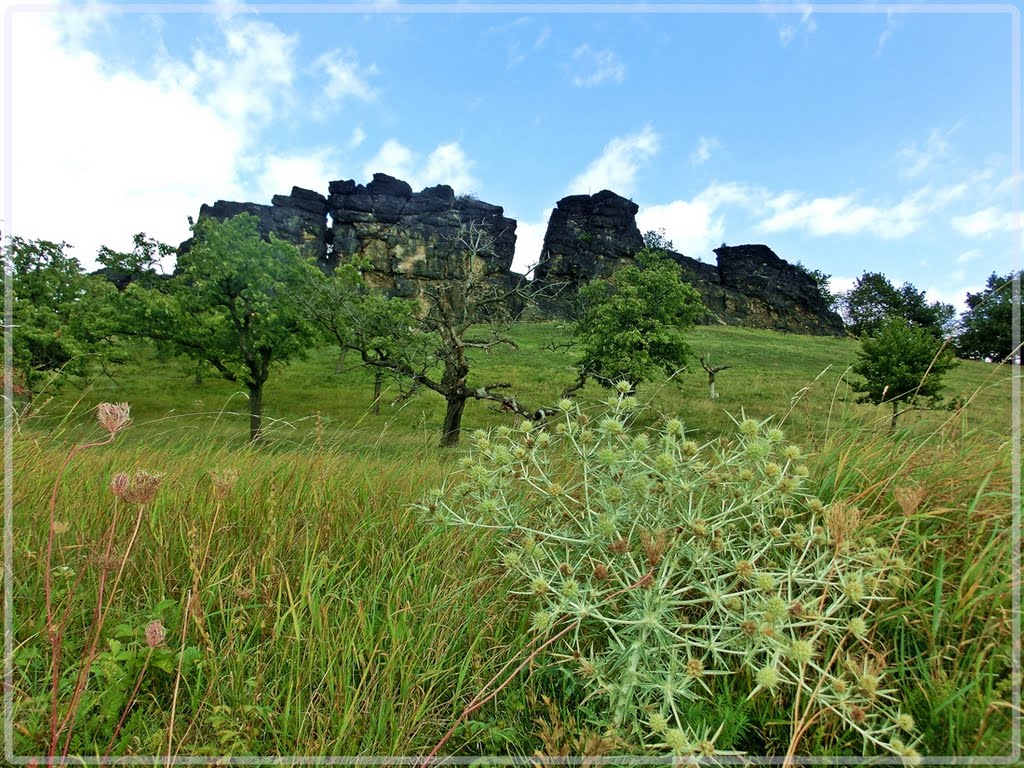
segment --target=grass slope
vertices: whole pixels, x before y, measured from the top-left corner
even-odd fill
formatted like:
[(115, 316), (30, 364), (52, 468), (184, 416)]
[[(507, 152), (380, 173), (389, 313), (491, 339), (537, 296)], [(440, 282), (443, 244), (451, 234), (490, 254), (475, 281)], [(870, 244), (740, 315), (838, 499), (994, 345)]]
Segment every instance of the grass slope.
[[(22, 423), (15, 441), (14, 512), (15, 754), (46, 754), (53, 726), (51, 666), (43, 589), (51, 491), (70, 446), (99, 435), (92, 412), (100, 401), (128, 401), (134, 421), (112, 444), (78, 453), (58, 484), (52, 600), (65, 617), (57, 686), (58, 716), (75, 711), (68, 754), (205, 755), (380, 755), (426, 753), (505, 662), (530, 646), (528, 603), (512, 599), (491, 538), (423, 520), (408, 505), (455, 470), (462, 452), (436, 449), (444, 403), (430, 392), (390, 405), (398, 390), (389, 388), (381, 416), (369, 414), (372, 378), (359, 367), (336, 371), (336, 353), (323, 349), (273, 374), (264, 393), (270, 440), (256, 450), (246, 445), (246, 403), (236, 387), (210, 377), (198, 386), (180, 365), (140, 346), (137, 365), (81, 391), (72, 388), (39, 402), (36, 415)], [(709, 327), (692, 332), (693, 349), (734, 367), (718, 375), (719, 400), (709, 401), (702, 370), (640, 388), (639, 398), (650, 406), (640, 425), (655, 423), (658, 413), (681, 415), (692, 437), (703, 442), (734, 430), (732, 416), (777, 417), (791, 438), (810, 448), (811, 483), (822, 500), (856, 509), (861, 535), (896, 541), (914, 571), (909, 597), (879, 611), (878, 628), (893, 651), (890, 667), (917, 725), (921, 753), (935, 755), (1004, 755), (1010, 747), (1010, 466), (1011, 380), (1007, 368), (966, 362), (948, 376), (948, 391), (968, 401), (960, 411), (908, 413), (896, 435), (888, 435), (888, 411), (855, 403), (847, 381), (858, 345), (853, 341)], [(582, 704), (570, 678), (540, 668), (521, 676), (458, 730), (445, 749), (464, 754), (574, 754), (612, 750), (592, 706)], [(523, 404), (548, 407), (573, 378), (557, 324), (518, 325), (513, 333), (521, 348), (477, 356), (472, 383), (512, 382)], [(156, 500), (140, 508), (116, 500), (107, 488), (114, 474), (140, 468), (164, 475)], [(786, 754), (786, 702), (774, 702), (750, 728), (745, 748)], [(853, 736), (821, 728), (807, 733), (797, 751), (859, 754), (864, 746)], [(464, 425), (468, 430), (510, 423), (508, 415), (471, 402)], [(157, 618), (168, 630), (164, 644), (150, 651), (142, 633)], [(83, 687), (79, 678), (93, 642), (97, 651)], [(596, 402), (607, 394), (590, 384), (581, 397)], [(100, 632), (95, 632), (98, 603), (108, 606)]]

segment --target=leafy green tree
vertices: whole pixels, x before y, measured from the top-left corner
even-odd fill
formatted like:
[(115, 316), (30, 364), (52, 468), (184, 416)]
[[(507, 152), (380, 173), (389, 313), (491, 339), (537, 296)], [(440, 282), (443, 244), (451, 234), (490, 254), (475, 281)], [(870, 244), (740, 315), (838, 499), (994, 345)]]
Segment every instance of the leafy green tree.
[(565, 391), (566, 395), (583, 387), (588, 379), (594, 379), (604, 386), (610, 387), (623, 380), (635, 386), (652, 378), (660, 370), (668, 376), (684, 367), (692, 353), (684, 334), (706, 311), (699, 294), (691, 285), (682, 280), (680, 267), (661, 252), (644, 248), (636, 257), (637, 264), (619, 268), (609, 280), (593, 281), (580, 288), (578, 317), (573, 327), (573, 336), (579, 353), (577, 382)]
[[(1015, 353), (1013, 338), (1013, 273), (1002, 277), (993, 272), (987, 280), (985, 289), (977, 294), (968, 293), (966, 299), (967, 310), (962, 316), (962, 332), (957, 341), (958, 354), (969, 359), (988, 359), (999, 361), (1010, 359)], [(1018, 296), (1018, 308), (1022, 304)]]
[[(938, 403), (944, 375), (957, 364), (949, 345), (929, 330), (912, 324), (902, 317), (890, 316), (883, 320), (873, 336), (864, 337), (853, 371), (865, 380), (853, 383), (854, 390), (861, 393), (860, 401), (879, 405), (887, 403), (892, 405), (890, 428), (895, 429), (898, 417), (925, 399)], [(901, 403), (907, 407), (900, 411)]]
[(194, 239), (189, 250), (179, 256), (177, 272), (166, 292), (131, 285), (125, 295), (133, 311), (133, 320), (140, 333), (169, 345), (175, 351), (208, 364), (224, 379), (246, 386), (249, 396), (250, 438), (254, 443), (262, 437), (263, 388), (274, 366), (283, 364), (303, 354), (315, 334), (296, 295), (315, 266), (292, 245), (273, 236), (266, 242), (259, 235), (256, 218), (245, 213), (228, 220), (201, 219), (192, 226)]
[(3, 252), (5, 268), (12, 276), (13, 300), (12, 312), (14, 326), (12, 337), (15, 386), (27, 407), (45, 386), (58, 386), (74, 376), (86, 378), (124, 361), (126, 352), (116, 332), (116, 309), (112, 301), (116, 290), (106, 281), (86, 275), (78, 261), (67, 253), (68, 243), (10, 237)]
[(949, 334), (955, 319), (955, 310), (952, 305), (936, 302), (928, 303), (924, 291), (920, 291), (908, 282), (896, 289), (883, 274), (865, 272), (850, 290), (839, 295), (839, 309), (851, 331), (857, 336), (874, 334), (889, 315), (898, 316), (919, 327), (928, 329), (937, 335)]
[(379, 415), (384, 377), (390, 373), (402, 378), (397, 369), (415, 370), (424, 367), (422, 363), (432, 353), (431, 340), (417, 330), (416, 302), (386, 296), (367, 288), (362, 271), (365, 265), (354, 262), (341, 265), (329, 276), (319, 272), (309, 274), (301, 297), (309, 320), (328, 341), (337, 345), (343, 357), (349, 351), (355, 351), (374, 372), (373, 412)]
[(411, 393), (427, 388), (446, 400), (441, 446), (457, 446), (461, 432), (461, 423), (468, 400), (496, 402), (503, 410), (531, 419), (539, 418), (540, 412), (523, 407), (514, 396), (498, 392), (512, 387), (508, 382), (481, 384), (470, 380), (473, 352), (490, 350), (499, 345), (517, 346), (504, 332), (505, 322), (511, 319), (509, 306), (525, 294), (518, 288), (506, 291), (485, 279), (480, 259), (494, 250), (493, 234), (473, 222), (466, 222), (446, 241), (435, 245), (445, 252), (438, 261), (442, 272), (434, 284), (423, 289), (424, 308), (413, 317), (412, 305), (371, 292), (354, 302), (348, 310), (336, 308), (327, 312), (337, 320), (338, 331), (327, 327), (326, 332), (360, 355), (364, 365), (393, 374), (412, 385)]
[(122, 291), (131, 283), (154, 289), (167, 281), (161, 270), (161, 261), (176, 255), (176, 249), (172, 246), (158, 241), (140, 232), (133, 237), (133, 249), (129, 252), (119, 252), (102, 245), (97, 255), (97, 261), (103, 266), (98, 272), (116, 285)]
[(837, 311), (839, 306), (840, 296), (832, 292), (830, 286), (830, 281), (832, 276), (819, 269), (812, 269), (807, 267), (798, 261), (794, 266), (809, 276), (816, 284), (822, 299), (830, 311)]

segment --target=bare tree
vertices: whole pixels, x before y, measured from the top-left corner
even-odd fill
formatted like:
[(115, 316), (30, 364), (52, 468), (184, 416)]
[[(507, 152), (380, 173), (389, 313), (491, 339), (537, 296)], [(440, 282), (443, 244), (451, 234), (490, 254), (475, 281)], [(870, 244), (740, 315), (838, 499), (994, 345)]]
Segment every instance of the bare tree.
[(708, 375), (709, 395), (709, 399), (717, 399), (718, 395), (715, 386), (716, 373), (734, 367), (730, 365), (716, 366), (711, 366), (710, 361), (710, 353), (705, 353), (700, 359), (701, 365)]

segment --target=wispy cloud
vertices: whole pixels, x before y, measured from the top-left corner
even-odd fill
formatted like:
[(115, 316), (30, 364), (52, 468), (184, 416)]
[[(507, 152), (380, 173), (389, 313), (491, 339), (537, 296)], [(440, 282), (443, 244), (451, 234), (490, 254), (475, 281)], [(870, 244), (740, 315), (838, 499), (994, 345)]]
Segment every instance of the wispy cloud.
[[(778, 25), (778, 35), (781, 44), (786, 47), (795, 39), (800, 32), (808, 35), (816, 31), (817, 23), (813, 16), (813, 6), (805, 3), (795, 4), (800, 12), (800, 19), (795, 22), (786, 21)], [(791, 18), (796, 13), (788, 13), (785, 18)]]
[(709, 160), (713, 152), (721, 148), (721, 143), (717, 138), (711, 137), (701, 136), (696, 146), (690, 156), (690, 161), (692, 165), (697, 166), (701, 165)]
[(808, 199), (800, 193), (784, 192), (766, 200), (771, 214), (757, 224), (757, 229), (764, 232), (802, 231), (814, 236), (869, 234), (885, 239), (897, 239), (905, 237), (921, 229), (930, 215), (966, 194), (966, 186), (961, 184), (937, 189), (925, 187), (906, 195), (894, 204), (887, 205), (858, 203), (854, 195), (843, 195)]
[(911, 179), (918, 177), (928, 170), (934, 167), (950, 155), (950, 139), (962, 125), (960, 121), (947, 130), (937, 128), (932, 130), (927, 139), (921, 143), (914, 141), (904, 142), (897, 151), (896, 158), (900, 165), (899, 172), (901, 177)]
[(319, 56), (314, 63), (314, 69), (327, 75), (323, 91), (324, 95), (331, 104), (337, 104), (346, 99), (350, 98), (366, 101), (372, 101), (377, 97), (376, 91), (371, 87), (368, 78), (377, 74), (376, 66), (361, 67), (356, 52), (350, 48), (344, 49), (338, 48)]
[(583, 44), (573, 51), (570, 66), (570, 80), (576, 87), (591, 87), (610, 82), (618, 83), (624, 80), (626, 72), (626, 67), (615, 52), (609, 49), (596, 50), (591, 48), (589, 44)]
[(615, 138), (608, 142), (600, 156), (589, 164), (586, 169), (568, 184), (567, 194), (592, 194), (607, 188), (623, 195), (631, 195), (635, 188), (635, 181), (638, 170), (657, 153), (660, 145), (660, 136), (648, 125), (637, 133)]
[(1018, 225), (1018, 217), (1011, 213), (996, 206), (992, 206), (967, 215), (955, 216), (951, 219), (951, 225), (960, 234), (971, 237), (984, 237), (999, 232), (1006, 232), (1013, 231)]
[(897, 25), (895, 21), (893, 12), (890, 10), (885, 13), (885, 25), (878, 39), (875, 52), (876, 56), (881, 55), (882, 51), (895, 30)]

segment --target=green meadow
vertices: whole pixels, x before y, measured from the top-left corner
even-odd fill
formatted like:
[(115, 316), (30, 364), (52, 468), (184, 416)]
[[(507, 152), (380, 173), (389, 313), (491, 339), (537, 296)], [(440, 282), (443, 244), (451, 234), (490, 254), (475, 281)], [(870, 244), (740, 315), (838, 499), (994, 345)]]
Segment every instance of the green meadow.
[[(459, 449), (437, 448), (445, 403), (430, 391), (409, 396), (389, 381), (379, 414), (371, 412), (372, 374), (327, 347), (273, 373), (264, 392), (266, 441), (250, 447), (245, 392), (211, 374), (200, 381), (178, 361), (140, 344), (132, 364), (86, 386), (43, 393), (15, 430), (13, 492), (14, 755), (83, 756), (215, 756), (424, 755), (443, 740), (441, 754), (535, 756), (646, 754), (636, 733), (608, 731), (600, 698), (588, 694), (570, 668), (543, 651), (507, 680), (496, 696), (463, 718), (464, 710), (541, 644), (531, 623), (534, 598), (516, 595), (497, 534), (442, 523), (414, 505), (460, 470), (475, 431), (516, 425), (518, 419), (473, 400), (467, 408)], [(907, 564), (908, 582), (898, 598), (873, 606), (872, 634), (892, 699), (914, 724), (901, 738), (923, 756), (1001, 756), (1013, 750), (1012, 605), (1012, 372), (1010, 367), (964, 361), (944, 379), (957, 408), (908, 412), (890, 433), (888, 408), (858, 404), (850, 385), (858, 344), (850, 339), (806, 337), (736, 328), (699, 327), (688, 334), (693, 350), (728, 368), (717, 375), (717, 400), (708, 399), (707, 376), (696, 363), (670, 380), (641, 386), (634, 430), (656, 428), (672, 416), (683, 420), (688, 438), (707, 446), (734, 436), (743, 418), (770, 423), (805, 451), (808, 488), (828, 506), (848, 511), (846, 536), (883, 542)], [(739, 713), (720, 746), (752, 755), (880, 755), (879, 750), (834, 718), (799, 719), (799, 705), (785, 695), (738, 696), (718, 706)], [(511, 329), (519, 348), (476, 354), (470, 384), (509, 382), (522, 405), (551, 409), (574, 376), (559, 325), (539, 322)], [(142, 470), (162, 477), (153, 501), (134, 505), (111, 492), (114, 477)], [(107, 444), (75, 449), (107, 437), (95, 418), (102, 402), (129, 402), (133, 421)], [(609, 393), (593, 384), (576, 394), (585, 413), (601, 414)], [(157, 621), (166, 635), (147, 643), (146, 630)], [(61, 635), (47, 637), (47, 604)], [(694, 710), (692, 718), (714, 722), (714, 711)]]

